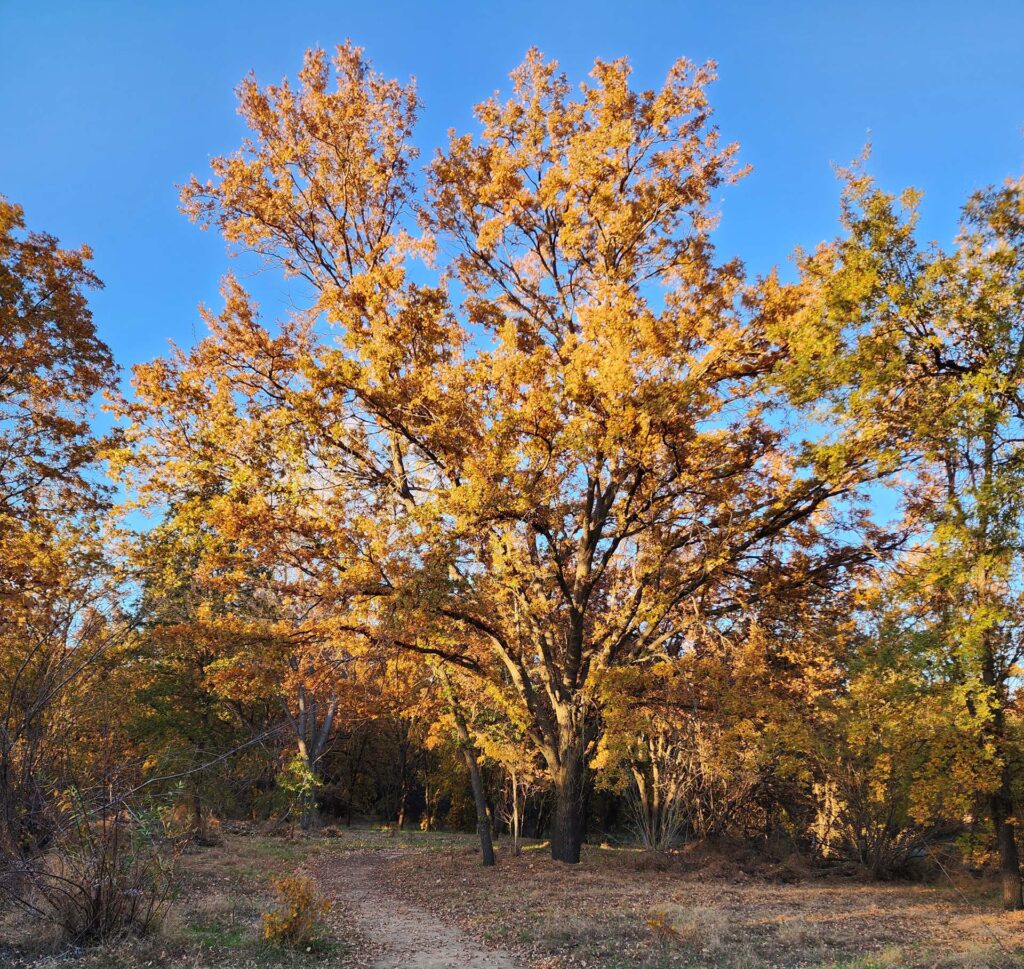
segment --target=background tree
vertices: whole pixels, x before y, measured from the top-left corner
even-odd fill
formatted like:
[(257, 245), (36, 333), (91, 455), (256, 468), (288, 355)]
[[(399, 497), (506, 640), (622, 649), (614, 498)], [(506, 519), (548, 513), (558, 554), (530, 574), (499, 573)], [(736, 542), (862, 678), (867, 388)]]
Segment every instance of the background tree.
[(975, 194), (965, 208), (953, 251), (921, 246), (915, 238), (917, 193), (908, 191), (898, 200), (878, 189), (859, 167), (847, 172), (842, 211), (845, 236), (802, 260), (802, 276), (808, 299), (795, 330), (804, 351), (786, 377), (808, 396), (823, 396), (832, 403), (827, 419), (840, 427), (848, 440), (869, 445), (890, 467), (909, 462), (916, 467), (908, 500), (910, 512), (929, 529), (929, 546), (919, 566), (919, 580), (933, 604), (932, 619), (961, 685), (960, 695), (969, 713), (984, 722), (978, 756), (996, 768), (999, 779), (986, 794), (999, 846), (1005, 907), (1021, 908), (1021, 882), (1014, 823), (1014, 774), (1020, 770), (1007, 740), (1007, 719), (1022, 652), (1020, 613), (1024, 414), (1020, 393), (1024, 364), (1024, 182), (1017, 180)]
[(103, 652), (121, 641), (127, 627), (98, 531), (108, 495), (98, 480), (98, 460), (105, 441), (91, 425), (97, 395), (114, 387), (116, 372), (109, 350), (97, 335), (87, 301), (87, 291), (101, 284), (88, 267), (89, 249), (63, 250), (53, 236), (25, 230), (22, 210), (0, 196), (0, 848), (13, 851), (34, 848), (48, 837), (42, 811), (60, 769), (55, 761), (46, 777), (47, 746), (63, 701), (74, 684), (92, 675)]

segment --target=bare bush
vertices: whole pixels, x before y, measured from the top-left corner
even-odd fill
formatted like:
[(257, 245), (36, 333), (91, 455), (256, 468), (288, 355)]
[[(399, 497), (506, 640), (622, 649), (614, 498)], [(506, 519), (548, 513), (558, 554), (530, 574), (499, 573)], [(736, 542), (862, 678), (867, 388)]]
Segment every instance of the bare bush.
[(627, 789), (627, 803), (632, 824), (644, 848), (653, 851), (666, 851), (676, 843), (685, 821), (683, 798), (685, 783), (685, 755), (675, 731), (666, 731), (639, 736), (637, 740), (636, 755), (630, 764), (632, 782)]
[(629, 763), (631, 782), (627, 788), (627, 802), (635, 831), (645, 849), (664, 852), (685, 837), (707, 838), (722, 834), (733, 824), (748, 801), (758, 781), (757, 773), (748, 768), (742, 751), (736, 749), (720, 730), (702, 723), (695, 718), (684, 718), (673, 724), (663, 724), (638, 736), (631, 748)]
[(927, 854), (928, 846), (946, 832), (941, 826), (917, 824), (908, 814), (905, 801), (897, 792), (887, 788), (880, 792), (850, 770), (843, 771), (838, 764), (834, 778), (817, 788), (819, 806), (813, 834), (819, 853), (826, 862), (853, 865), (863, 868), (874, 878), (885, 879), (908, 875)]
[(274, 881), (279, 903), (276, 910), (263, 914), (261, 937), (265, 943), (294, 947), (311, 947), (320, 944), (323, 929), (320, 919), (331, 912), (331, 902), (321, 897), (314, 881), (308, 878), (286, 877)]
[(157, 925), (170, 897), (170, 875), (168, 863), (143, 826), (135, 821), (111, 816), (95, 822), (83, 817), (72, 822), (45, 854), (26, 857), (12, 864), (0, 878), (0, 890), (25, 911), (55, 926), (64, 942), (81, 946), (129, 936), (146, 935)]

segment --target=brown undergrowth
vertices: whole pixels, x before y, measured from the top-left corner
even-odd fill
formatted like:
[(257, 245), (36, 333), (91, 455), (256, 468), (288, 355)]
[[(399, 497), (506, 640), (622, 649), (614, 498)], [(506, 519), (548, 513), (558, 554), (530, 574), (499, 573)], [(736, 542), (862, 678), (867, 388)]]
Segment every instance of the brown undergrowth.
[[(90, 950), (50, 952), (34, 926), (9, 913), (0, 913), (0, 966), (37, 969), (291, 969), (363, 969), (374, 962), (386, 941), (361, 935), (351, 905), (346, 867), (359, 860), (380, 911), (412, 905), (463, 931), (466, 939), (507, 950), (532, 969), (699, 969), (1024, 969), (1024, 914), (1002, 914), (990, 885), (966, 878), (953, 885), (874, 884), (850, 879), (816, 877), (796, 859), (758, 863), (753, 855), (703, 848), (665, 858), (623, 848), (588, 846), (579, 867), (552, 863), (543, 845), (527, 845), (520, 859), (501, 851), (496, 869), (482, 869), (471, 836), (361, 829), (311, 839), (228, 834), (218, 846), (199, 848), (182, 856), (174, 899), (162, 926), (153, 937)], [(260, 917), (274, 905), (273, 879), (292, 874), (317, 876), (333, 907), (325, 922), (325, 946), (317, 951), (292, 951), (259, 944)]]
[(261, 917), (279, 907), (274, 880), (301, 871), (312, 857), (332, 850), (333, 842), (327, 839), (273, 838), (254, 836), (226, 836), (216, 846), (196, 846), (178, 857), (172, 901), (161, 925), (148, 937), (93, 947), (67, 947), (47, 935), (45, 928), (13, 911), (0, 912), (0, 965), (6, 969), (154, 969), (316, 969), (363, 969), (372, 950), (348, 924), (344, 904), (337, 905), (324, 920), (329, 936), (307, 950), (270, 945), (261, 940)]
[(540, 845), (516, 858), (503, 854), (496, 870), (484, 870), (471, 847), (442, 854), (398, 853), (386, 859), (384, 883), (404, 898), (458, 924), (492, 944), (515, 950), (531, 966), (651, 969), (712, 966), (721, 969), (748, 967), (846, 967), (859, 969), (929, 967), (1010, 969), (1024, 966), (1024, 914), (1003, 914), (985, 883), (954, 888), (806, 877), (795, 863), (774, 863), (755, 875), (711, 852), (664, 861), (626, 849), (588, 848), (578, 868), (552, 862)]

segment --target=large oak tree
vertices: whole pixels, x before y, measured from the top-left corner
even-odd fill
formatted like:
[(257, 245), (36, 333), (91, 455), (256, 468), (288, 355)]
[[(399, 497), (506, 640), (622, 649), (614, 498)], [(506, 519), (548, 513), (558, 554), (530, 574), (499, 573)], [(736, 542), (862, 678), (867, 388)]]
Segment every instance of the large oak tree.
[[(250, 77), (240, 88), (240, 110), (252, 133), (235, 155), (213, 160), (214, 178), (183, 189), (186, 211), (299, 280), (309, 304), (279, 327), (264, 327), (242, 286), (229, 279), (224, 311), (207, 315), (213, 332), (197, 346), (136, 370), (135, 459), (143, 501), (191, 501), (239, 546), (282, 569), (290, 595), (311, 598), (343, 628), (378, 645), (440, 655), (510, 695), (526, 713), (530, 738), (546, 762), (558, 798), (551, 845), (555, 859), (576, 862), (584, 832), (588, 761), (600, 734), (599, 686), (606, 670), (693, 648), (693, 628), (727, 625), (753, 597), (782, 594), (861, 557), (843, 501), (872, 470), (872, 462), (849, 447), (800, 441), (768, 380), (785, 355), (766, 335), (768, 322), (788, 316), (798, 298), (770, 280), (750, 286), (738, 261), (718, 261), (712, 242), (715, 192), (738, 175), (734, 148), (719, 143), (705, 92), (713, 70), (679, 61), (658, 90), (634, 90), (626, 61), (598, 62), (578, 91), (535, 50), (512, 75), (512, 95), (477, 107), (478, 135), (453, 135), (420, 184), (412, 138), (418, 102), (414, 88), (376, 76), (358, 49), (343, 45), (333, 59), (310, 51), (298, 82), (262, 88)], [(431, 279), (418, 257), (443, 259), (443, 274)]]

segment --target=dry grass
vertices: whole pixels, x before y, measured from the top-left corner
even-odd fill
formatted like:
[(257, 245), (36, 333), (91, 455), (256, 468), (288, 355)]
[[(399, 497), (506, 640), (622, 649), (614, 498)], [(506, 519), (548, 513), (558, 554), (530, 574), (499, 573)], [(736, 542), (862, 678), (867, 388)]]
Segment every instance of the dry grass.
[(721, 864), (714, 875), (679, 864), (659, 870), (628, 850), (588, 849), (580, 867), (557, 865), (540, 849), (527, 851), (520, 860), (502, 855), (497, 871), (485, 871), (468, 845), (439, 856), (404, 852), (388, 858), (385, 882), (408, 899), (449, 918), (490, 943), (516, 950), (534, 967), (583, 966), (640, 969), (711, 966), (722, 969), (749, 967), (842, 967), (846, 969), (902, 969), (933, 967), (967, 969), (1024, 967), (1024, 914), (1002, 914), (986, 886), (973, 885), (968, 896), (950, 888), (805, 880), (795, 884), (774, 883), (736, 871), (723, 877)]
[(331, 915), (331, 943), (315, 953), (293, 952), (260, 944), (260, 915), (274, 906), (273, 878), (297, 871), (309, 858), (333, 848), (328, 840), (294, 840), (228, 836), (218, 846), (199, 849), (180, 858), (173, 902), (159, 932), (150, 938), (81, 950), (60, 950), (38, 925), (7, 911), (0, 919), (0, 965), (7, 969), (207, 969), (280, 969), (362, 966), (365, 961), (355, 953), (363, 947), (345, 923), (343, 910)]
[[(553, 863), (542, 845), (531, 845), (518, 860), (501, 853), (497, 869), (484, 870), (470, 836), (362, 829), (311, 840), (228, 835), (221, 844), (182, 858), (179, 891), (158, 936), (83, 953), (48, 953), (33, 927), (0, 912), (0, 939), (14, 942), (5, 950), (0, 941), (0, 966), (22, 969), (295, 969), (300, 966), (362, 967), (372, 963), (380, 946), (355, 932), (341, 896), (327, 922), (332, 938), (325, 952), (299, 953), (263, 948), (258, 940), (260, 914), (272, 905), (272, 878), (298, 872), (344, 870), (346, 852), (357, 852), (371, 860), (383, 906), (391, 894), (433, 912), (483, 943), (509, 949), (532, 969), (699, 969), (1024, 969), (1024, 915), (999, 913), (995, 895), (982, 883), (964, 881), (954, 888), (824, 881), (806, 877), (789, 885), (793, 871), (775, 871), (771, 881), (723, 857), (683, 858), (669, 864), (626, 849), (588, 848), (578, 868)], [(333, 879), (337, 891), (344, 892), (345, 878)]]

